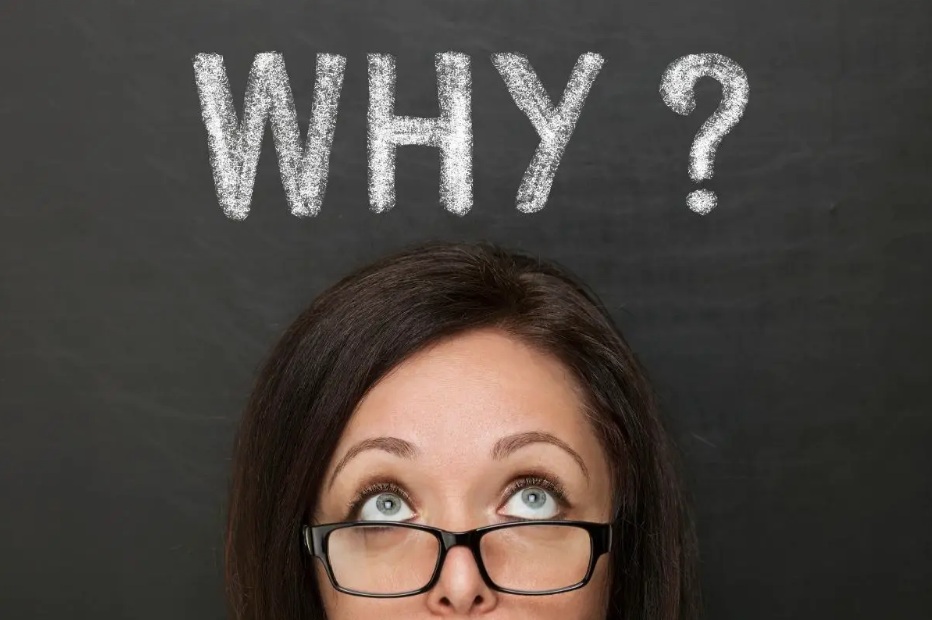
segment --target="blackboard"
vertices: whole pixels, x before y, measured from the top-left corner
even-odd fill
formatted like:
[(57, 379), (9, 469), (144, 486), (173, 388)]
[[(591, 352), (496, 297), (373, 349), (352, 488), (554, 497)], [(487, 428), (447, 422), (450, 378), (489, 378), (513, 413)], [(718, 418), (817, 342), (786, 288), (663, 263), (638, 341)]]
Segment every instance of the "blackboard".
[[(0, 24), (2, 49), (0, 267), (0, 618), (223, 618), (221, 549), (231, 440), (257, 364), (282, 329), (320, 291), (350, 270), (403, 245), (432, 238), (492, 241), (539, 253), (576, 271), (599, 293), (650, 372), (683, 452), (696, 505), (707, 617), (717, 619), (932, 618), (932, 393), (927, 389), (932, 372), (932, 225), (931, 6), (928, 2), (679, 0), (634, 3), (594, 1), (316, 1), (111, 1), (7, 3)], [(285, 61), (302, 137), (309, 129), (318, 54), (341, 55), (345, 66), (324, 197), (318, 215), (300, 218), (289, 211), (271, 131), (265, 127), (248, 217), (229, 218), (218, 201), (194, 69), (197, 54), (221, 54), (238, 115), (242, 113), (249, 71), (257, 55), (274, 51)], [(397, 65), (395, 114), (431, 118), (439, 116), (436, 54), (463, 53), (471, 62), (472, 196), (468, 213), (453, 213), (440, 202), (440, 150), (427, 145), (397, 148), (394, 207), (374, 213), (367, 181), (368, 54), (390, 54)], [(518, 188), (541, 138), (491, 61), (499, 53), (524, 54), (555, 106), (579, 57), (590, 52), (602, 58), (541, 209), (529, 213), (518, 210)], [(688, 174), (690, 146), (723, 97), (722, 83), (707, 76), (695, 82), (695, 110), (679, 115), (661, 97), (661, 78), (671, 63), (690, 54), (719, 54), (740, 66), (749, 84), (744, 113), (717, 147), (713, 177), (694, 182)], [(698, 188), (716, 192), (717, 206), (703, 214), (687, 207), (687, 195)]]

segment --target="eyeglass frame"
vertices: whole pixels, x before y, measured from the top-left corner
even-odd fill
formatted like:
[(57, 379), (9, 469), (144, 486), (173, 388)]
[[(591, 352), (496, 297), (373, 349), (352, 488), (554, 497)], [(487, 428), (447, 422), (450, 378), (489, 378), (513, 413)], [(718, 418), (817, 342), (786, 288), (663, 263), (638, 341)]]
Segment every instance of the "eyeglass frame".
[[(591, 579), (598, 559), (611, 550), (614, 524), (574, 520), (533, 520), (498, 523), (460, 532), (455, 532), (428, 525), (395, 521), (354, 521), (315, 525), (303, 525), (302, 530), (305, 546), (311, 556), (321, 560), (332, 586), (339, 592), (367, 598), (397, 598), (420, 595), (429, 591), (438, 583), (447, 554), (455, 546), (464, 546), (470, 549), (481, 576), (488, 587), (496, 592), (527, 596), (538, 596), (558, 594), (579, 589), (587, 585)], [(390, 594), (376, 594), (349, 589), (339, 585), (334, 575), (329, 556), (329, 535), (336, 530), (367, 525), (372, 526), (398, 526), (430, 533), (438, 542), (438, 557), (431, 577), (425, 586), (415, 590)], [(480, 541), (486, 534), (503, 529), (531, 525), (551, 525), (580, 528), (588, 532), (590, 543), (590, 559), (585, 576), (577, 583), (566, 587), (538, 592), (518, 590), (501, 587), (493, 581), (487, 571), (481, 556)]]

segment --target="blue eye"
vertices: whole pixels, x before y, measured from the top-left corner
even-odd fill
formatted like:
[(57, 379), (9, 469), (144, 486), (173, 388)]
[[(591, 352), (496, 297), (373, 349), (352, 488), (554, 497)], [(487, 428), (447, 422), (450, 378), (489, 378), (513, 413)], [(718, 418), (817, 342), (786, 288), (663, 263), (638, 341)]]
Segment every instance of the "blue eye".
[(507, 515), (521, 519), (554, 519), (560, 516), (562, 509), (570, 507), (561, 485), (539, 476), (527, 476), (519, 480), (509, 488), (509, 498), (504, 507)]
[(369, 499), (361, 506), (359, 520), (397, 520), (401, 521), (409, 519), (413, 517), (414, 513), (402, 498), (398, 495), (394, 493), (381, 493)]
[(410, 519), (415, 516), (408, 503), (408, 495), (397, 485), (390, 482), (380, 482), (363, 489), (354, 499), (351, 503), (349, 513), (346, 520), (377, 521), (402, 521)]
[(534, 487), (530, 487), (517, 491), (505, 505), (505, 511), (510, 516), (525, 519), (553, 519), (559, 512), (560, 507), (555, 499), (545, 490)]

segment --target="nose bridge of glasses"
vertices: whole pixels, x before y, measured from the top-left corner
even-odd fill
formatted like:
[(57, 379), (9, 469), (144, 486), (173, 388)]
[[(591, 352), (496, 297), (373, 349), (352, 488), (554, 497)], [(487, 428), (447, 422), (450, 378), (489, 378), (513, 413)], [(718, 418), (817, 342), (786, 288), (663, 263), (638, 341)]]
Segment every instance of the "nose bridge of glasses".
[(474, 550), (477, 549), (477, 543), (481, 533), (475, 530), (457, 532), (441, 530), (440, 534), (445, 552), (457, 546), (465, 546)]

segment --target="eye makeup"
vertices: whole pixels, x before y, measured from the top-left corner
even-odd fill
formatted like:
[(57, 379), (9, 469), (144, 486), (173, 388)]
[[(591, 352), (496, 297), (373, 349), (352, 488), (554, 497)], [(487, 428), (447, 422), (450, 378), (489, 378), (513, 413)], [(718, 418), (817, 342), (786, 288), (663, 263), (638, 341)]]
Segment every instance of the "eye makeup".
[(383, 493), (391, 493), (400, 497), (410, 505), (415, 504), (411, 495), (394, 479), (386, 478), (384, 479), (375, 479), (365, 484), (353, 497), (347, 504), (344, 521), (358, 520), (360, 510), (365, 502), (373, 496)]
[(569, 500), (565, 486), (555, 475), (539, 472), (527, 472), (511, 482), (503, 493), (500, 509), (513, 495), (526, 488), (539, 488), (548, 492), (562, 509), (561, 513), (553, 518), (562, 518), (566, 511), (571, 510), (574, 506)]
[[(526, 470), (512, 479), (503, 492), (497, 510), (501, 510), (511, 497), (525, 488), (540, 488), (549, 493), (561, 508), (561, 512), (553, 518), (565, 519), (565, 513), (575, 506), (568, 493), (565, 485), (560, 478), (547, 471), (537, 469)], [(362, 484), (362, 488), (346, 503), (343, 521), (358, 520), (362, 506), (372, 497), (382, 493), (390, 493), (396, 495), (405, 501), (413, 511), (417, 512), (417, 503), (413, 495), (407, 491), (399, 481), (392, 477), (375, 476)], [(511, 520), (517, 520), (513, 517), (507, 517)]]

